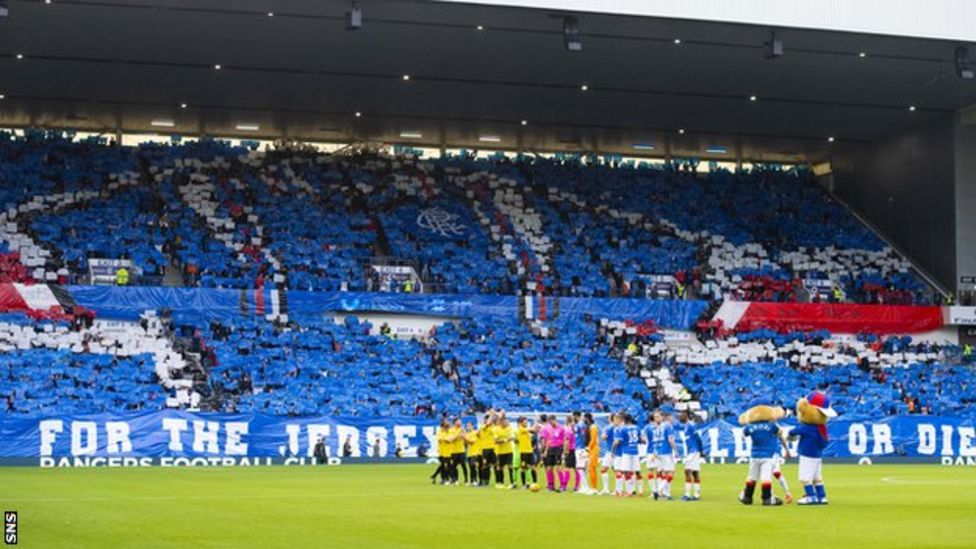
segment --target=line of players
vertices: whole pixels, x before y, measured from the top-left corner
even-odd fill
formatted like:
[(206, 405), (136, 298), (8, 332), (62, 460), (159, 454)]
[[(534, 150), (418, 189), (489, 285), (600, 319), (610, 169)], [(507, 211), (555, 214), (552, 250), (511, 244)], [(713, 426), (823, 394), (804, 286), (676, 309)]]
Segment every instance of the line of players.
[[(682, 411), (676, 423), (670, 410), (658, 410), (653, 413), (651, 423), (639, 430), (632, 415), (625, 412), (611, 414), (609, 425), (601, 433), (591, 414), (574, 413), (566, 416), (562, 424), (556, 415), (541, 415), (538, 423), (521, 416), (513, 426), (503, 411), (489, 410), (480, 426), (444, 419), (437, 433), (439, 464), (431, 479), (435, 484), (439, 476), (442, 484), (461, 485), (488, 487), (493, 481), (497, 489), (529, 488), (538, 483), (539, 465), (544, 469), (547, 489), (554, 492), (569, 491), (573, 477), (572, 491), (585, 495), (643, 496), (644, 492), (643, 463), (652, 499), (672, 500), (671, 486), (677, 465), (682, 463), (685, 483), (682, 500), (695, 501), (701, 498), (701, 466), (707, 451), (692, 414)], [(784, 490), (787, 503), (793, 500), (786, 481), (777, 461), (772, 472)], [(611, 491), (611, 469), (614, 482)], [(516, 471), (521, 483), (516, 482)]]

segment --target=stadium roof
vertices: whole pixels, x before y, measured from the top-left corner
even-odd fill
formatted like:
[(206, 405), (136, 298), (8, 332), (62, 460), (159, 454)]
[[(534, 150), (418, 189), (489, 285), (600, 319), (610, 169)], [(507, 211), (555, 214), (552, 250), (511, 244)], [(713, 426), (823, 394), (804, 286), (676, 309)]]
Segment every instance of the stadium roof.
[[(563, 45), (563, 11), (407, 0), (360, 0), (365, 26), (356, 32), (344, 29), (348, 1), (87, 0), (7, 1), (11, 12), (0, 26), (0, 126), (40, 126), (98, 130), (298, 138), (319, 141), (379, 140), (432, 146), (608, 152), (726, 158), (815, 161), (827, 157), (830, 147), (878, 138), (976, 103), (976, 81), (957, 79), (952, 61), (957, 42), (712, 22), (578, 13), (583, 52), (571, 53)], [(787, 50), (782, 58), (765, 60), (763, 44), (774, 29)]]

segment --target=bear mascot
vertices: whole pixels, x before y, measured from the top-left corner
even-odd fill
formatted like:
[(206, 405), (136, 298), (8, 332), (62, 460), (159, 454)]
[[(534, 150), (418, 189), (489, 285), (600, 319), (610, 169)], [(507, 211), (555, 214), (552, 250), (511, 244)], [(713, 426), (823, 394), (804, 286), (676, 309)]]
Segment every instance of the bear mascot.
[(739, 502), (748, 505), (752, 504), (757, 481), (761, 487), (761, 505), (783, 505), (783, 500), (772, 495), (772, 481), (773, 471), (776, 466), (776, 458), (782, 444), (784, 458), (789, 457), (785, 432), (776, 422), (784, 417), (786, 412), (783, 408), (763, 399), (756, 399), (751, 402), (748, 410), (739, 416), (739, 423), (744, 426), (743, 434), (752, 441), (749, 463), (749, 470), (744, 489), (739, 495)]
[(815, 391), (797, 401), (796, 412), (799, 425), (791, 431), (789, 436), (798, 440), (797, 445), (799, 480), (804, 486), (804, 496), (797, 501), (797, 505), (824, 505), (828, 503), (822, 476), (822, 457), (828, 441), (827, 422), (838, 415), (831, 405), (829, 397), (823, 392)]

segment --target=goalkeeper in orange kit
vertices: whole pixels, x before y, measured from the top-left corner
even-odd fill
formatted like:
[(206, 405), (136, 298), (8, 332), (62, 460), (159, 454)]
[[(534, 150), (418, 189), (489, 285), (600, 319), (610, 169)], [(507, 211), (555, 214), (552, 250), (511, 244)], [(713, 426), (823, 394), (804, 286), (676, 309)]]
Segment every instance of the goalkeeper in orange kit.
[(597, 493), (598, 479), (598, 471), (600, 456), (599, 428), (595, 424), (593, 417), (591, 413), (586, 413), (583, 420), (587, 428), (587, 442), (586, 449), (588, 453), (588, 458), (586, 474), (588, 482), (588, 495)]

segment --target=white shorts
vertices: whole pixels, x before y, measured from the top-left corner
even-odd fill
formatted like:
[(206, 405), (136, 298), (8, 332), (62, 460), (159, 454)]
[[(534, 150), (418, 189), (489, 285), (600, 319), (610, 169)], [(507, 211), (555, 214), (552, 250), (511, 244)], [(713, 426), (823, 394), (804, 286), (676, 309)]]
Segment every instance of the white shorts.
[(575, 449), (576, 463), (576, 469), (585, 469), (588, 467), (589, 459), (589, 451), (585, 449)]
[(801, 483), (808, 484), (817, 481), (822, 481), (822, 458), (812, 458), (800, 456), (798, 462), (798, 467), (799, 471), (798, 476)]
[(687, 454), (684, 458), (684, 471), (693, 471), (697, 472), (701, 470), (702, 458), (701, 454), (697, 452)]
[(653, 453), (647, 455), (645, 461), (646, 465), (649, 470), (653, 469), (655, 470), (659, 467), (659, 462), (657, 456)]
[(757, 480), (764, 483), (771, 482), (774, 463), (773, 458), (750, 458), (749, 467), (748, 480), (757, 481)]
[(609, 469), (613, 467), (614, 463), (614, 458), (612, 454), (608, 453), (602, 456), (600, 460), (600, 466), (603, 468)]
[(635, 455), (622, 455), (614, 457), (614, 470), (620, 472), (635, 472), (640, 470), (639, 456)]
[(675, 458), (671, 455), (658, 455), (657, 458), (658, 466), (658, 470), (666, 472), (673, 472), (675, 469)]

